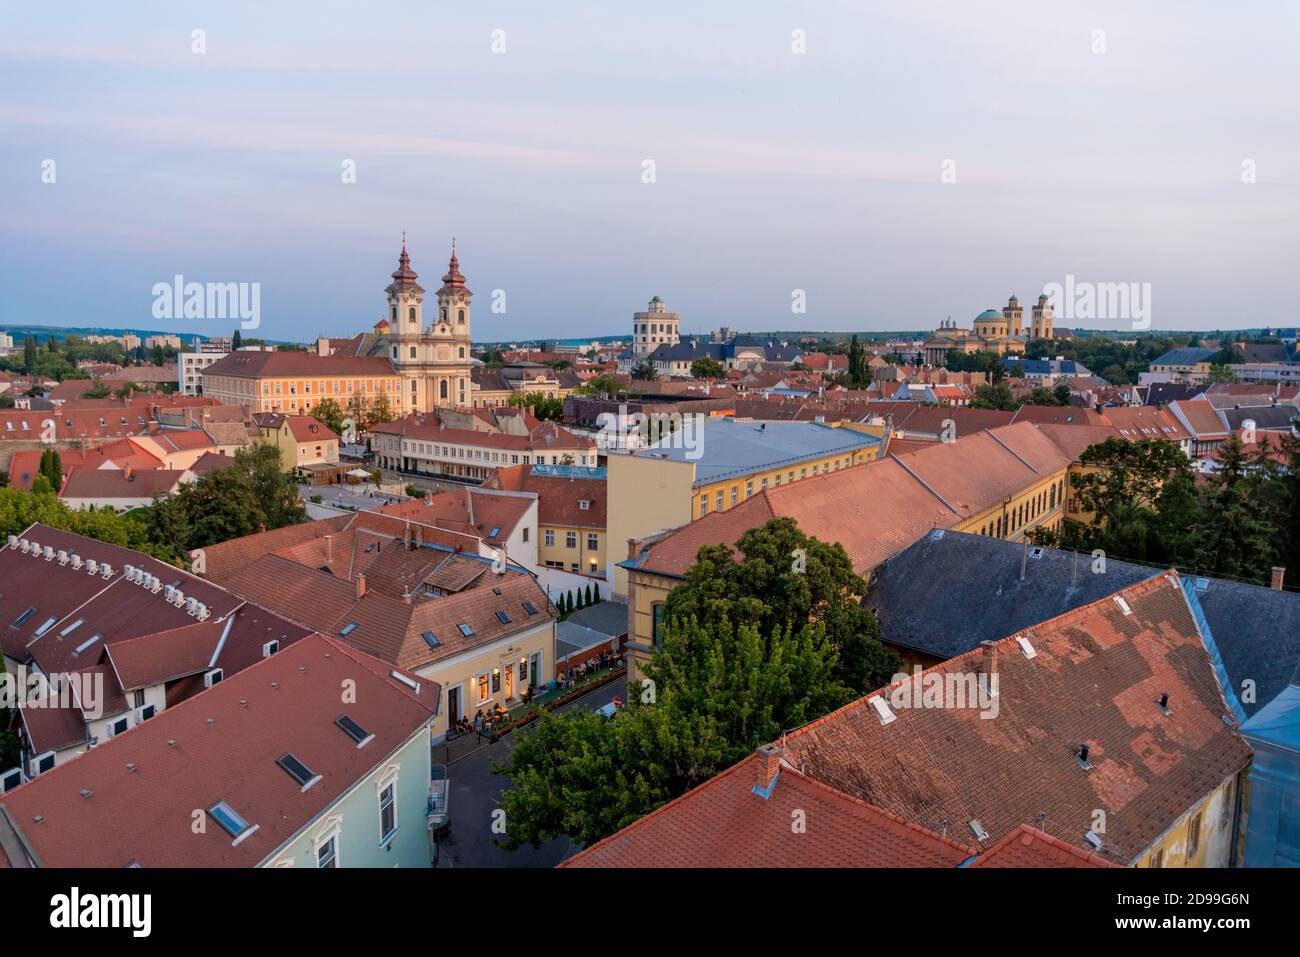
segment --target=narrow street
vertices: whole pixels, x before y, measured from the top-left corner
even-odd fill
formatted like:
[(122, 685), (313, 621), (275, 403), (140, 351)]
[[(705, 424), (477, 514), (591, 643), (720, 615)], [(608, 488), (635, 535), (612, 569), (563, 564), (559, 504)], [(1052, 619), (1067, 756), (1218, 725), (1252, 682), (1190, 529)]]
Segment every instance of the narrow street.
[[(493, 844), (492, 814), (509, 781), (492, 772), (493, 765), (508, 761), (517, 733), (528, 733), (530, 725), (517, 732), (506, 735), (494, 743), (486, 744), (460, 757), (452, 757), (448, 767), (451, 790), (449, 805), (451, 828), (439, 849), (436, 867), (553, 867), (570, 855), (574, 847), (565, 835), (536, 848), (526, 845), (514, 851), (505, 851)], [(574, 708), (597, 709), (612, 701), (616, 695), (626, 701), (626, 677), (621, 677), (558, 709), (559, 713)], [(434, 749), (434, 761), (440, 760), (441, 746)]]

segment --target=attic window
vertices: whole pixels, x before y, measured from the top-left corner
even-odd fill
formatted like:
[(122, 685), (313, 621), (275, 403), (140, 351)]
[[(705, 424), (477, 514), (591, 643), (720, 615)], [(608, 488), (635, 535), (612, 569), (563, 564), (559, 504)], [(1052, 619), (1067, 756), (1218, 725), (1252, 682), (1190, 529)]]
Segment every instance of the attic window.
[(498, 596), (502, 595), (502, 590), (498, 587), (493, 587), (492, 592)]
[(351, 632), (355, 630), (358, 624), (354, 622), (350, 622), (339, 631), (339, 636), (344, 637), (348, 636)]
[(420, 683), (406, 675), (396, 670), (391, 670), (389, 676), (405, 685), (418, 694), (420, 690)]
[(29, 607), (12, 623), (11, 627), (17, 628), (22, 626), (36, 611), (35, 607)]
[(291, 753), (286, 753), (275, 762), (291, 776), (304, 792), (320, 779), (321, 775), (316, 775), (301, 761)]
[(474, 630), (466, 623), (459, 623), (457, 626), (463, 637), (471, 637), (475, 635)]
[(985, 828), (979, 820), (972, 820), (969, 822), (972, 832), (979, 841), (984, 841), (989, 838), (989, 834)]
[(506, 624), (512, 623), (510, 617), (503, 611), (497, 611), (496, 616), (501, 623)]
[(497, 538), (501, 532), (501, 528), (497, 526), (491, 529), (489, 533), (489, 538)]
[(101, 634), (95, 634), (75, 648), (74, 655), (79, 655), (101, 640)]
[(344, 714), (335, 719), (335, 724), (357, 743), (358, 748), (362, 747), (375, 737), (367, 731), (348, 715)]
[(528, 616), (537, 614), (537, 607), (531, 602), (526, 601), (521, 604)]
[(1122, 596), (1116, 595), (1114, 599), (1116, 603), (1124, 615), (1127, 616), (1131, 615), (1131, 608)]
[(440, 641), (432, 631), (422, 631), (422, 637), (431, 649), (440, 647), (441, 643)]
[(1045, 550), (1041, 547), (1034, 547), (1029, 549), (1028, 554), (1029, 557), (1035, 559), (1040, 559)]
[(579, 506), (580, 510), (584, 511), (588, 510), (590, 505), (590, 501), (584, 499), (579, 501)]
[(235, 838), (234, 843), (238, 843), (241, 839), (256, 830), (256, 826), (251, 825), (225, 801), (220, 801), (208, 809), (208, 814), (228, 833)]

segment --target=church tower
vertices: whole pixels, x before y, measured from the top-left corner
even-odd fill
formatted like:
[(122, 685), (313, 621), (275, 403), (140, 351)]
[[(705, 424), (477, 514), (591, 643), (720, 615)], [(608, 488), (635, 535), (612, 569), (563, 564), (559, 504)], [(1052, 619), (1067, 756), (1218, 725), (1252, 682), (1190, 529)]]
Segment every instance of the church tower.
[(404, 237), (398, 265), (386, 290), (387, 308), (384, 321), (377, 326), (378, 341), (371, 354), (386, 355), (402, 379), (402, 412), (428, 412), (438, 407), (468, 407), (472, 405), (470, 314), (471, 293), (460, 270), (453, 240), (448, 272), (436, 294), (437, 311), (426, 328), (422, 311), (423, 289), (411, 264)]
[(1019, 337), (1023, 335), (1023, 308), (1019, 304), (1016, 296), (1012, 295), (1009, 299), (1007, 305), (1002, 310), (1008, 329), (1008, 336)]
[(1031, 338), (1038, 339), (1051, 339), (1053, 335), (1053, 306), (1046, 294), (1040, 294), (1037, 304), (1032, 308), (1031, 321)]

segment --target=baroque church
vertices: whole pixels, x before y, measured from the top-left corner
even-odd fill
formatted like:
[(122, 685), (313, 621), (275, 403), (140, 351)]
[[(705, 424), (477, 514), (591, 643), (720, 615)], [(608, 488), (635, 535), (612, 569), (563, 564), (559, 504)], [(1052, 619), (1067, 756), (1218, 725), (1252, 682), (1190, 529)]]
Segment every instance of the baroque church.
[(375, 325), (373, 331), (331, 346), (333, 354), (386, 357), (402, 380), (401, 413), (428, 412), (436, 408), (469, 407), (472, 403), (472, 370), (481, 363), (471, 357), (471, 293), (460, 270), (453, 238), (448, 270), (435, 294), (434, 313), (426, 324), (423, 303), (426, 290), (420, 285), (403, 239), (397, 267), (386, 290), (386, 315)]
[(1053, 307), (1048, 297), (1043, 293), (1032, 308), (1029, 330), (1024, 328), (1024, 311), (1016, 296), (1012, 295), (1003, 310), (989, 309), (976, 316), (971, 330), (959, 327), (951, 320), (944, 321), (924, 343), (924, 360), (927, 365), (943, 366), (949, 351), (955, 349), (966, 354), (982, 351), (992, 352), (1000, 356), (1010, 353), (1022, 353), (1029, 339), (1053, 339)]

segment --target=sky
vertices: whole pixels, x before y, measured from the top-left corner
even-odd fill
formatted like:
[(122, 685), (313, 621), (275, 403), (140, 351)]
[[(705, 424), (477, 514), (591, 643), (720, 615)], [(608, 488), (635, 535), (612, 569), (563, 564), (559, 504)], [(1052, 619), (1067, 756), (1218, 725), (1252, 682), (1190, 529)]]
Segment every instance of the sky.
[[(185, 281), (258, 283), (260, 337), (303, 341), (364, 331), (380, 318), (403, 234), (426, 289), (437, 289), (453, 235), (474, 301), (475, 341), (629, 334), (632, 314), (656, 294), (682, 315), (682, 330), (925, 330), (950, 317), (962, 324), (1015, 293), (1025, 304), (1047, 285), (1129, 283), (1146, 298), (1151, 330), (1228, 328), (1296, 321), (1288, 304), (1300, 255), (1299, 4), (1280, 2), (845, 2), (583, 3), (571, 2), (165, 2), (0, 5), (0, 323), (123, 326), (228, 335), (229, 319), (155, 320), (155, 284)], [(1061, 325), (1126, 329), (1078, 310)]]

